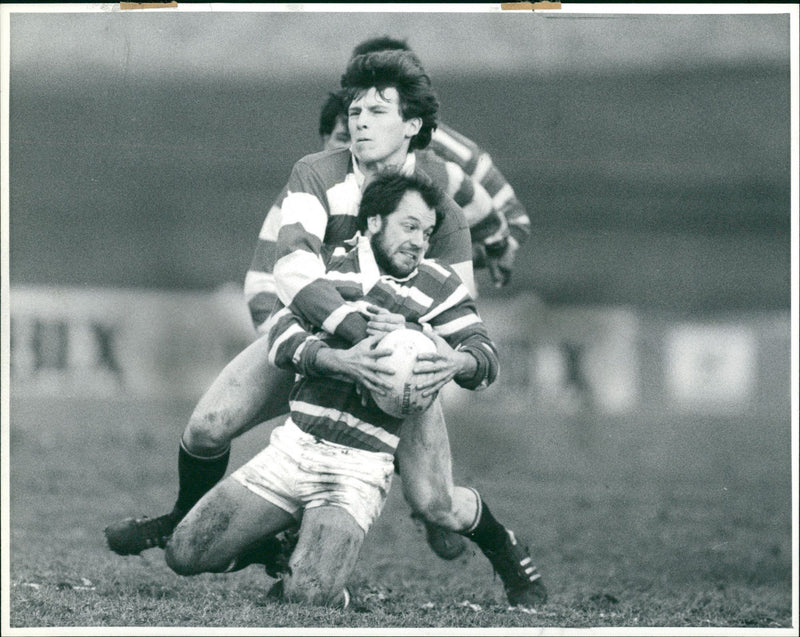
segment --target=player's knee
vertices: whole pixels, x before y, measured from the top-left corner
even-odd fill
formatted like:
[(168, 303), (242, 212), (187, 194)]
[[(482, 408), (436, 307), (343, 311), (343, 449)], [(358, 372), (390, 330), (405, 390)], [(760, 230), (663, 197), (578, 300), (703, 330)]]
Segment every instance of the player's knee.
[(232, 435), (234, 415), (224, 409), (205, 410), (197, 408), (190, 418), (189, 422), (183, 434), (184, 445), (192, 452), (197, 453), (210, 454), (222, 451), (228, 447), (232, 439)]
[(173, 536), (166, 545), (165, 550), (165, 560), (168, 567), (178, 575), (187, 576), (196, 574), (200, 572), (197, 568), (197, 564), (196, 557), (189, 544), (179, 537)]
[(337, 507), (326, 507), (306, 510), (299, 543), (293, 554), (289, 564), (290, 574), (284, 581), (284, 595), (286, 599), (314, 605), (339, 606), (345, 584), (355, 564), (365, 534), (350, 515)]
[(406, 499), (413, 510), (427, 522), (448, 528), (454, 524), (453, 505), (452, 497), (448, 494), (444, 493), (424, 492), (424, 493), (406, 494)]

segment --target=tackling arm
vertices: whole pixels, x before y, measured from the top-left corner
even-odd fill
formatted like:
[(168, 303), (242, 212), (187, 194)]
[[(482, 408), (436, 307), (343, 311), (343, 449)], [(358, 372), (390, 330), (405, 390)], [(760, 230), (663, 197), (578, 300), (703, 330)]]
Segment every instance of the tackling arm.
[(277, 235), (274, 273), (276, 292), (281, 302), (309, 323), (350, 342), (357, 342), (367, 336), (367, 320), (354, 308), (347, 304), (333, 284), (325, 278), (325, 266), (320, 255), (327, 228), (328, 212), (323, 203), (326, 197), (322, 183), (311, 167), (301, 161), (294, 166), (287, 189), (287, 195), (281, 206), (281, 220)]

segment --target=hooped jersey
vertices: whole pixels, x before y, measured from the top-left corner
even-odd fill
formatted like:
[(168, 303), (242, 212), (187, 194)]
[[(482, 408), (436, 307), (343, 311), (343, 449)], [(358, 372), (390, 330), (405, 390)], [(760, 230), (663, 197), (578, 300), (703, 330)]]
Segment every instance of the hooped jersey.
[[(355, 223), (364, 179), (354, 164), (350, 150), (342, 149), (305, 156), (295, 166), (289, 181), (268, 213), (260, 231), (254, 256), (245, 279), (244, 291), (253, 323), (258, 331), (262, 331), (264, 322), (273, 308), (278, 291), (275, 270), (279, 256), (277, 245), (284, 217), (283, 208), (288, 203), (295, 229), (304, 229), (301, 233), (285, 231), (284, 236), (299, 252), (285, 261), (283, 271), (291, 278), (289, 264), (303, 262), (306, 268), (285, 291), (289, 300), (299, 291), (308, 267), (308, 255), (320, 254), (323, 265), (336, 248), (341, 248), (355, 233)], [(445, 226), (437, 231), (427, 254), (455, 267), (470, 290), (474, 289), (469, 242), (478, 236), (481, 241), (505, 224), (494, 211), (485, 192), (475, 191), (471, 182), (457, 166), (444, 162), (428, 151), (409, 154), (404, 170), (420, 170), (454, 199), (444, 198)], [(311, 227), (314, 214), (317, 218), (316, 241), (307, 241), (305, 230)], [(331, 298), (322, 295), (327, 304), (319, 316), (329, 317)], [(301, 306), (308, 295), (314, 293), (313, 287), (298, 298)]]
[(530, 220), (525, 209), (517, 197), (513, 189), (491, 159), (490, 155), (471, 140), (444, 124), (440, 123), (434, 133), (428, 149), (444, 160), (456, 164), (475, 182), (481, 185), (491, 197), (493, 206), (497, 213), (507, 221), (510, 233), (521, 246), (530, 234)]
[[(343, 300), (339, 292), (324, 277), (326, 264), (335, 251), (344, 252), (344, 243), (356, 234), (357, 215), (364, 178), (353, 162), (349, 148), (307, 155), (294, 165), (278, 215), (268, 214), (261, 232), (255, 257), (245, 282), (245, 293), (254, 322), (260, 331), (273, 306), (276, 294), (282, 303), (308, 322), (350, 342), (356, 342), (366, 336), (366, 319)], [(466, 283), (474, 289), (471, 258), (472, 254), (469, 227), (463, 212), (450, 197), (445, 196), (441, 204), (444, 214), (442, 223), (433, 237), (427, 254), (454, 268)], [(420, 170), (414, 154), (409, 154), (403, 170), (409, 171)]]
[[(476, 309), (474, 300), (455, 272), (450, 268), (431, 259), (423, 259), (415, 271), (401, 279), (381, 274), (367, 238), (359, 236), (357, 245), (347, 253), (332, 259), (325, 278), (352, 307), (369, 303), (405, 316), (408, 324), (432, 329), (456, 349), (470, 353), (478, 363), (473, 377), (453, 379), (466, 389), (482, 389), (497, 379), (499, 365), (496, 349)], [(353, 381), (317, 375), (314, 369), (314, 361), (320, 348), (329, 347), (344, 349), (351, 345), (346, 340), (315, 329), (309, 323), (298, 318), (290, 309), (278, 304), (266, 325), (270, 348), (270, 361), (282, 368), (292, 370), (299, 374), (290, 396), (291, 418), (302, 430), (329, 441), (371, 451), (394, 452), (398, 443), (399, 429), (403, 420), (384, 414), (370, 398), (364, 405)]]

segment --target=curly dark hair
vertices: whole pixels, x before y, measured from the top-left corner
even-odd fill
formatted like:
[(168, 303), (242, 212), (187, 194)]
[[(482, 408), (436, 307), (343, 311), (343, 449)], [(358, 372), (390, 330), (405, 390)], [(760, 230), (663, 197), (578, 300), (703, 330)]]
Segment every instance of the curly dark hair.
[(412, 50), (405, 40), (396, 39), (389, 36), (382, 36), (367, 39), (359, 43), (352, 51), (351, 58), (363, 54), (386, 50), (399, 50), (410, 51)]
[(413, 53), (401, 50), (383, 50), (375, 52), (359, 55), (351, 59), (341, 79), (341, 86), (346, 93), (345, 104), (347, 108), (359, 93), (374, 87), (380, 92), (393, 86), (399, 93), (401, 115), (405, 121), (417, 117), (423, 121), (420, 130), (412, 139), (409, 146), (410, 150), (426, 148), (430, 142), (433, 130), (437, 128), (437, 117), (439, 102), (429, 77)]
[(363, 232), (367, 231), (367, 218), (377, 215), (384, 217), (394, 212), (405, 193), (411, 190), (419, 193), (425, 203), (435, 211), (436, 219), (433, 232), (435, 233), (441, 224), (444, 214), (440, 209), (443, 193), (427, 176), (419, 172), (407, 175), (395, 169), (386, 169), (377, 174), (367, 185), (362, 195), (357, 218), (357, 229)]
[(319, 125), (319, 136), (331, 135), (339, 118), (347, 119), (347, 108), (345, 105), (345, 94), (343, 90), (329, 92), (328, 96), (321, 109)]

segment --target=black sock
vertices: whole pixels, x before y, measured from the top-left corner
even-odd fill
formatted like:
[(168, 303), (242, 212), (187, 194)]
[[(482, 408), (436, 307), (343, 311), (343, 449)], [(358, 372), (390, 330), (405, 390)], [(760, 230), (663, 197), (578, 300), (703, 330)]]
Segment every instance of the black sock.
[(496, 520), (485, 503), (479, 498), (479, 503), (480, 511), (478, 521), (471, 530), (463, 532), (466, 537), (476, 543), (482, 551), (496, 551), (501, 547), (506, 540), (507, 534), (506, 528)]
[(179, 494), (172, 513), (181, 518), (214, 486), (221, 480), (226, 471), (230, 454), (230, 447), (217, 456), (207, 458), (193, 455), (187, 451), (181, 441), (179, 452), (178, 466), (179, 478)]

